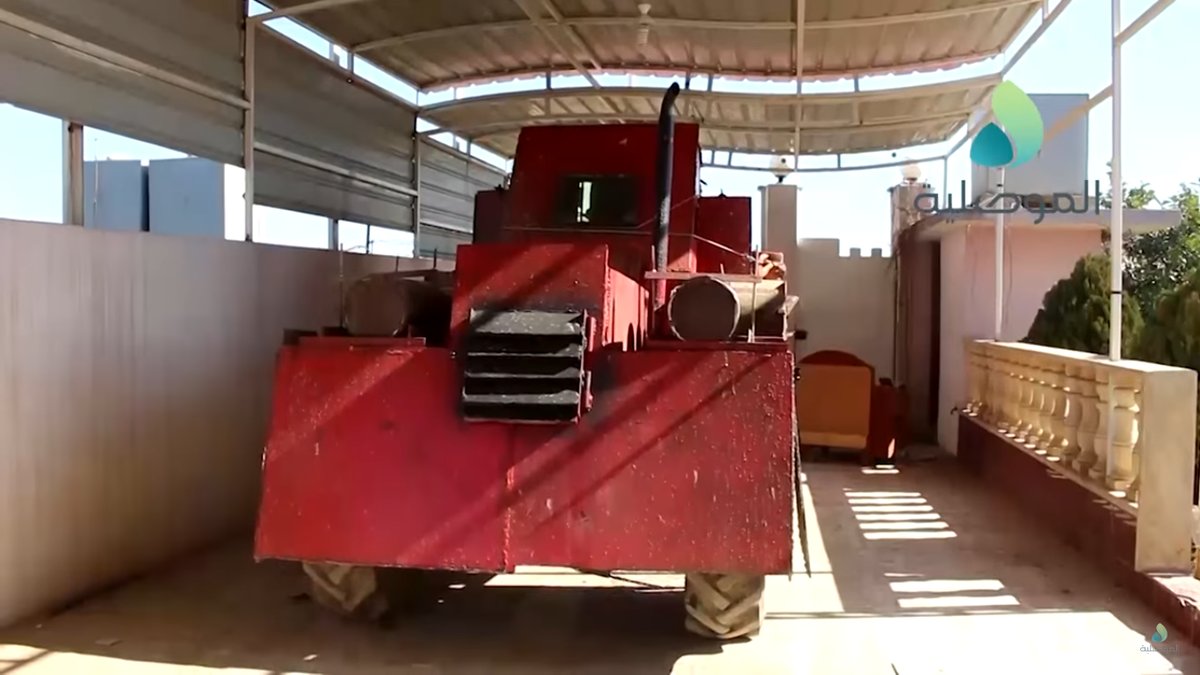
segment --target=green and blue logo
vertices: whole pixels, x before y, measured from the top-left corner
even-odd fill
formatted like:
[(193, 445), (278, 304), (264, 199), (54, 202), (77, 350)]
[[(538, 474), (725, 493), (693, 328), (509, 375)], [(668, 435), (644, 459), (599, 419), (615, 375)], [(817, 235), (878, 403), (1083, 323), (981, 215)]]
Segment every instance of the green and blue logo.
[(1167, 630), (1163, 624), (1159, 623), (1156, 627), (1156, 632), (1150, 636), (1151, 641), (1157, 643), (1161, 643), (1165, 641), (1167, 637)]
[(996, 122), (988, 123), (974, 138), (970, 151), (970, 158), (975, 164), (995, 168), (1021, 165), (1036, 156), (1044, 141), (1044, 124), (1040, 112), (1029, 96), (1013, 83), (1005, 81), (994, 87), (991, 98), (991, 106)]

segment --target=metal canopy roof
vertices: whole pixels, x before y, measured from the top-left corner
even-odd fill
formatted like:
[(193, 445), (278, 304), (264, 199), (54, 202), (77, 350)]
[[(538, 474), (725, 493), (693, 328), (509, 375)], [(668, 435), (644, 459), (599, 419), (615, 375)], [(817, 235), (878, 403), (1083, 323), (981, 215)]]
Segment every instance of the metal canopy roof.
[[(684, 72), (777, 78), (850, 76), (875, 72), (900, 73), (951, 67), (999, 54), (1042, 5), (1039, 0), (651, 0), (644, 19), (637, 0), (333, 0), (304, 15), (303, 21), (423, 89), (558, 70)], [(283, 10), (315, 4), (310, 0), (275, 0), (271, 5)], [(796, 35), (797, 6), (804, 8), (803, 36)], [(803, 68), (795, 60), (797, 43), (803, 44)]]
[[(653, 119), (661, 92), (642, 89), (601, 87), (593, 75), (601, 72), (688, 73), (740, 78), (831, 79), (870, 74), (897, 74), (950, 68), (1001, 54), (1044, 3), (1040, 0), (651, 0), (368, 0), (275, 0), (273, 16), (302, 15), (302, 21), (423, 90), (571, 70), (583, 75), (592, 88), (529, 92), (462, 100), (421, 109), (422, 117), (507, 156), (515, 151), (515, 131), (525, 124)], [(681, 99), (680, 116), (704, 124), (702, 141), (707, 149), (780, 154), (812, 154), (872, 151), (940, 141), (955, 133), (997, 80), (977, 80), (889, 92), (814, 95), (740, 94), (689, 91)]]
[[(865, 92), (793, 95), (766, 95), (684, 90), (676, 102), (677, 120), (701, 123), (704, 148), (753, 153), (783, 152), (806, 154), (875, 151), (942, 141), (952, 135), (985, 100), (994, 85), (1000, 81), (998, 75), (939, 84)], [(640, 88), (575, 88), (533, 92), (525, 91), (451, 101), (423, 108), (423, 115), (439, 127), (426, 133), (452, 131), (506, 155), (513, 155), (520, 127), (541, 124), (617, 121), (656, 121), (663, 90)], [(797, 108), (801, 111), (799, 148), (794, 148)]]

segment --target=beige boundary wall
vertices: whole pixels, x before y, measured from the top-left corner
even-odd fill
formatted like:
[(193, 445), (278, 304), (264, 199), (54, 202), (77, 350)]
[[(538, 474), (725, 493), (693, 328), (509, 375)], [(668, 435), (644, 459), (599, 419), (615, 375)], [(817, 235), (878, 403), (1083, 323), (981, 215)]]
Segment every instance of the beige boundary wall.
[[(86, 230), (76, 227), (0, 220), (0, 625), (54, 607), (253, 524), (275, 355), (285, 328), (313, 329), (338, 323), (339, 264), (338, 253), (207, 239)], [(347, 254), (343, 259), (346, 280), (371, 272), (427, 266), (412, 260)]]

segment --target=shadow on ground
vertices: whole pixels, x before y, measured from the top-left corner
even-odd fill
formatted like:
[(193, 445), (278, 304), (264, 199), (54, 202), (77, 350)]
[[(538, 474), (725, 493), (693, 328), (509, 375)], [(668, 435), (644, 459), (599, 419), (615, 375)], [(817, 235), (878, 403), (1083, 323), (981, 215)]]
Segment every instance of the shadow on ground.
[(1079, 673), (1114, 675), (1200, 673), (1200, 651), (1173, 635), (1164, 646), (1177, 652), (1145, 653), (1146, 639), (1160, 619), (1082, 555), (1062, 543), (1007, 496), (994, 491), (948, 457), (902, 462), (895, 467), (863, 467), (837, 455), (805, 464), (813, 574), (768, 578), (767, 619), (761, 635), (747, 643), (719, 644), (693, 638), (682, 630), (683, 610), (678, 575), (638, 575), (656, 587), (633, 587), (600, 577), (548, 570), (500, 577), (486, 585), (447, 589), (389, 628), (373, 628), (337, 619), (300, 596), (302, 581), (297, 565), (277, 562), (253, 564), (248, 541), (241, 540), (119, 588), (52, 616), (0, 631), (0, 673), (22, 675), (72, 673), (133, 675), (199, 666), (256, 672), (355, 675), (370, 673), (692, 673), (856, 675)]
[[(59, 614), (0, 631), (0, 643), (32, 647), (24, 659), (0, 659), (0, 672), (13, 672), (25, 661), (34, 666), (45, 652), (67, 652), (134, 661), (263, 671), (342, 674), (377, 673), (510, 673), (571, 672), (670, 673), (682, 656), (719, 652), (722, 646), (684, 633), (682, 590), (677, 588), (612, 587), (612, 580), (570, 574), (574, 580), (591, 580), (611, 587), (522, 585), (522, 574), (503, 577), (504, 585), (450, 587), (385, 626), (364, 625), (329, 614), (306, 598), (297, 565), (278, 562), (252, 563), (248, 544), (238, 542), (81, 604)], [(539, 575), (532, 583), (546, 583), (546, 575)]]

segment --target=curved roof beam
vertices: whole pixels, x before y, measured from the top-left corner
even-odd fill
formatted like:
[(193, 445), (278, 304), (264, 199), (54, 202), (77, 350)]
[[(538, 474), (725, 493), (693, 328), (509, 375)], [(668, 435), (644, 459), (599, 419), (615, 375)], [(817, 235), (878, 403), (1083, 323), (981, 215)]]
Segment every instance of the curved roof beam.
[[(995, 0), (983, 4), (931, 11), (860, 18), (804, 22), (805, 32), (848, 29), (923, 22), (982, 13), (1000, 12), (1012, 8), (1040, 4), (1042, 0)], [(351, 52), (360, 53), (427, 40), (454, 38), (476, 31), (503, 30), (533, 27), (532, 22), (527, 20), (508, 20), (491, 22), (467, 24), (413, 32), (358, 44), (350, 48)], [(664, 18), (650, 19), (651, 27), (699, 30), (766, 31), (795, 31), (796, 23), (792, 21), (757, 22)], [(574, 17), (555, 16), (552, 11), (552, 20), (558, 28), (566, 29), (594, 26), (640, 26), (641, 16)]]
[[(597, 113), (593, 114), (556, 114), (499, 120), (467, 125), (452, 125), (427, 130), (420, 135), (433, 135), (449, 132), (473, 139), (478, 139), (502, 133), (515, 131), (527, 126), (582, 123), (596, 123), (622, 120), (630, 122), (653, 122), (658, 120), (658, 115)], [(884, 132), (942, 123), (965, 122), (974, 111), (975, 107), (965, 107), (934, 115), (920, 115), (898, 116), (860, 124), (848, 119), (831, 121), (802, 123), (800, 127), (801, 135), (817, 133), (874, 132)], [(738, 133), (765, 133), (792, 134), (794, 130), (792, 123), (788, 121), (784, 123), (740, 124), (701, 124), (703, 131)]]
[[(908, 139), (915, 135), (938, 142), (967, 124), (1002, 77), (993, 74), (949, 82), (867, 91), (806, 94), (761, 94), (684, 90), (677, 104), (681, 118), (699, 123), (713, 149), (771, 148), (770, 152), (781, 154), (824, 154), (827, 141), (835, 149), (851, 147), (847, 138), (868, 134)], [(638, 87), (604, 88), (603, 93), (587, 87), (509, 92), (443, 102), (422, 108), (419, 114), (437, 126), (425, 135), (451, 132), (477, 141), (486, 147), (507, 148), (515, 142), (515, 133), (523, 127), (550, 124), (629, 122), (653, 122), (657, 117), (658, 88)], [(617, 111), (600, 103), (601, 94), (617, 103)], [(798, 109), (808, 112), (797, 127)], [(853, 151), (866, 151), (854, 144)]]
[(279, 9), (272, 10), (261, 14), (248, 17), (251, 22), (263, 22), (275, 19), (296, 16), (311, 12), (365, 2), (369, 0), (312, 0), (312, 1)]
[[(988, 60), (1002, 55), (1004, 50), (994, 50), (941, 59), (909, 62), (864, 68), (827, 69), (805, 75), (805, 81), (832, 81), (836, 80), (943, 70)], [(728, 77), (742, 79), (760, 79), (766, 81), (794, 81), (795, 75), (790, 71), (769, 72), (754, 70), (739, 71), (712, 67), (686, 67), (682, 64), (666, 64), (654, 66), (611, 65), (595, 73), (675, 77), (695, 76)], [(575, 73), (570, 66), (560, 66), (556, 64), (547, 71), (547, 67), (509, 69), (430, 80), (421, 85), (424, 90), (433, 91), (454, 86), (460, 87), (478, 83), (488, 83), (515, 78)]]
[[(998, 74), (977, 77), (932, 84), (863, 91), (800, 94), (806, 105), (825, 105), (843, 103), (866, 103), (885, 100), (914, 98), (994, 86), (1002, 80)], [(445, 101), (421, 107), (419, 111), (421, 115), (429, 115), (457, 108), (484, 106), (513, 101), (529, 100), (535, 103), (549, 98), (553, 99), (594, 96), (599, 95), (595, 89), (575, 87), (558, 89), (524, 90)], [(680, 92), (680, 99), (711, 100), (717, 103), (785, 103), (797, 96), (793, 93), (753, 93), (710, 91), (687, 89)], [(621, 98), (638, 97), (661, 98), (662, 90), (657, 88), (637, 87), (607, 87), (602, 90), (607, 95)]]

